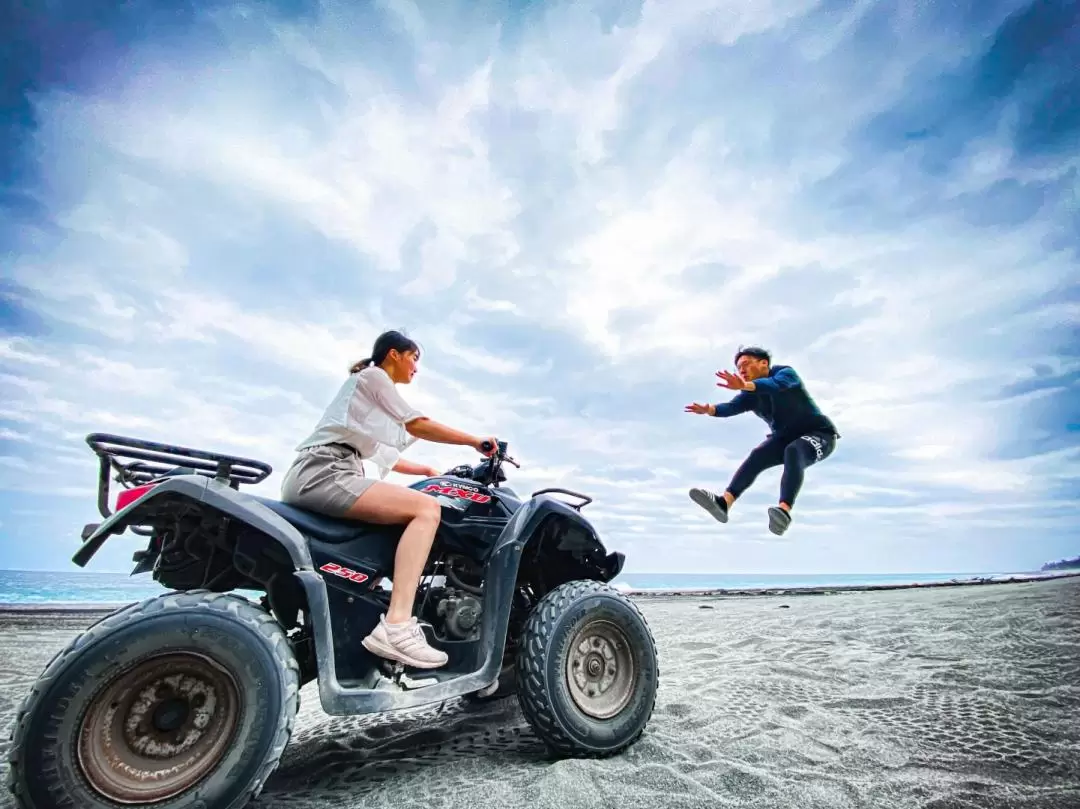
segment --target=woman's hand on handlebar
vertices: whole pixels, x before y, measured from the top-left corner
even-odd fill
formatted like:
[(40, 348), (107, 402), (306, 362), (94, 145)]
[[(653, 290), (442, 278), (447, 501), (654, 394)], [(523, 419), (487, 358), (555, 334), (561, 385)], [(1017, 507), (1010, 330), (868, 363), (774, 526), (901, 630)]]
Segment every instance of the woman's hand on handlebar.
[(492, 457), (498, 450), (498, 443), (497, 438), (492, 436), (475, 439), (473, 446), (478, 452), (487, 457)]

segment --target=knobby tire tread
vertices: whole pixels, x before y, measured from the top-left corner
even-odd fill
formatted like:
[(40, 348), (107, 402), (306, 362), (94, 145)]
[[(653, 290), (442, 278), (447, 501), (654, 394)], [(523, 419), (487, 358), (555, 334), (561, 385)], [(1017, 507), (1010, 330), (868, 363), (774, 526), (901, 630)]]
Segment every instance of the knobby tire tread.
[[(613, 595), (637, 614), (651, 636), (647, 622), (636, 604), (607, 583), (591, 580), (575, 580), (556, 587), (543, 597), (526, 621), (517, 663), (518, 673), (518, 696), (523, 713), (545, 743), (556, 753), (566, 758), (607, 758), (621, 753), (634, 744), (642, 736), (655, 708), (655, 698), (651, 701), (649, 712), (634, 735), (615, 748), (603, 750), (586, 747), (573, 739), (563, 730), (555, 715), (545, 682), (544, 669), (548, 658), (547, 653), (557, 620), (573, 602), (590, 595)], [(658, 659), (656, 672), (659, 679), (659, 664)]]
[[(277, 767), (290, 738), (300, 703), (299, 667), (283, 629), (275, 618), (262, 607), (234, 594), (205, 590), (190, 590), (170, 593), (125, 606), (116, 610), (94, 623), (53, 657), (32, 687), (19, 710), (9, 736), (8, 773), (7, 786), (18, 807), (33, 807), (21, 792), (23, 750), (22, 741), (30, 715), (35, 711), (52, 679), (72, 655), (88, 646), (113, 629), (148, 615), (152, 615), (171, 609), (206, 608), (228, 614), (269, 641), (269, 647), (281, 668), (285, 682), (283, 704), (273, 745), (251, 785), (228, 809), (243, 809), (258, 797), (269, 777)], [(203, 809), (203, 801), (192, 804), (192, 809)]]

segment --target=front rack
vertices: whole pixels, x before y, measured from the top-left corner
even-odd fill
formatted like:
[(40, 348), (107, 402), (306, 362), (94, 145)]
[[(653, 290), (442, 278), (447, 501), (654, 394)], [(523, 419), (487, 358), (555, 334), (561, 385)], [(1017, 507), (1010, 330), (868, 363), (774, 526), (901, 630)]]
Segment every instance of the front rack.
[(550, 487), (537, 490), (532, 493), (533, 497), (543, 494), (552, 494), (556, 493), (569, 495), (582, 499), (581, 503), (568, 503), (565, 501), (559, 501), (572, 508), (579, 511), (587, 505), (593, 502), (593, 498), (587, 495), (568, 489), (556, 487)]
[[(110, 517), (109, 501), (110, 473), (116, 471), (115, 480), (126, 488), (143, 485), (163, 476), (181, 474), (201, 474), (229, 484), (235, 490), (241, 483), (254, 484), (266, 479), (273, 471), (270, 464), (252, 459), (104, 433), (92, 433), (86, 437), (87, 443), (100, 459), (98, 510), (104, 518)], [(120, 463), (119, 458), (132, 459), (129, 464)]]

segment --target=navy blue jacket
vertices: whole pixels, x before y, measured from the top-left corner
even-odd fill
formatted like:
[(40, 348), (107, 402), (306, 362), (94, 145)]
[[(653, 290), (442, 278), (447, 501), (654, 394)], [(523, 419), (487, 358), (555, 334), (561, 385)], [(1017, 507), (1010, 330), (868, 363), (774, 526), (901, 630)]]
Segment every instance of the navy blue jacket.
[(795, 437), (812, 431), (824, 431), (837, 434), (836, 428), (830, 419), (824, 415), (805, 387), (801, 379), (791, 367), (782, 365), (771, 366), (768, 376), (754, 380), (755, 391), (741, 391), (729, 402), (715, 405), (717, 417), (728, 417), (749, 411), (761, 418), (769, 425), (772, 435)]

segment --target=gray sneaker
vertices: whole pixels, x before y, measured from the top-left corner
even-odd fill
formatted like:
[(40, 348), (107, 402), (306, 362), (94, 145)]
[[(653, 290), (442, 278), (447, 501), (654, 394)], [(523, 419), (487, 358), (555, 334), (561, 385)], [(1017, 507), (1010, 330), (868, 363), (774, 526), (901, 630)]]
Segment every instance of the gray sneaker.
[(773, 506), (768, 509), (769, 525), (769, 530), (776, 535), (783, 535), (791, 524), (792, 518), (789, 512), (777, 506)]
[(385, 659), (400, 662), (407, 666), (425, 669), (439, 668), (448, 662), (448, 654), (430, 646), (415, 616), (404, 624), (396, 625), (388, 624), (385, 619), (385, 615), (381, 615), (379, 623), (373, 631), (362, 640), (362, 645), (369, 651)]
[(714, 494), (706, 490), (699, 488), (692, 488), (689, 492), (690, 499), (705, 510), (721, 523), (726, 523), (728, 520), (728, 510), (726, 502), (723, 497)]

